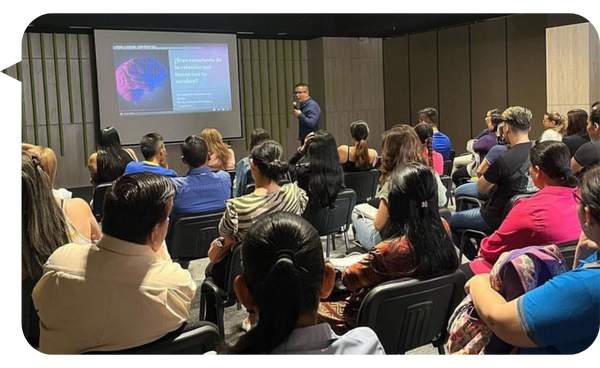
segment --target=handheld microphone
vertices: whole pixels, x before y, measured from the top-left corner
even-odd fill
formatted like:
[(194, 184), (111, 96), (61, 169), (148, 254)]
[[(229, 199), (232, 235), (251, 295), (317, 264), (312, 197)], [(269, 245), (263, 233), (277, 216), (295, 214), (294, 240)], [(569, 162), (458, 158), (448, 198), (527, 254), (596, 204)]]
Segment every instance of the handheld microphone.
[(293, 101), (292, 104), (294, 109), (299, 109), (298, 104), (296, 101)]

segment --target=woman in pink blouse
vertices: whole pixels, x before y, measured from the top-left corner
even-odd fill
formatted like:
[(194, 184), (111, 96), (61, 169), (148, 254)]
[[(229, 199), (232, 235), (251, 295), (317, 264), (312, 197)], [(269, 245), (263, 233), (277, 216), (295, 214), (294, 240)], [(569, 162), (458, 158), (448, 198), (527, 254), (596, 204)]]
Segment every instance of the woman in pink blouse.
[(356, 326), (356, 320), (361, 302), (370, 289), (383, 282), (403, 277), (441, 274), (457, 270), (458, 260), (455, 248), (450, 238), (448, 224), (440, 218), (437, 200), (437, 184), (433, 172), (421, 163), (408, 163), (397, 168), (391, 175), (389, 194), (389, 219), (384, 230), (384, 240), (376, 246), (358, 262), (345, 269), (342, 275), (342, 283), (352, 294), (343, 300), (322, 302), (319, 308), (319, 318), (331, 325), (333, 329), (340, 333)]
[(419, 123), (414, 128), (423, 146), (423, 156), (427, 161), (430, 167), (433, 167), (439, 176), (443, 175), (444, 169), (444, 160), (442, 155), (434, 150), (432, 146), (433, 138), (433, 130), (429, 124), (425, 123)]
[(558, 244), (578, 239), (581, 232), (576, 210), (577, 204), (573, 195), (578, 181), (572, 176), (570, 165), (570, 152), (564, 143), (556, 141), (546, 141), (536, 144), (531, 150), (530, 159), (531, 163), (530, 172), (533, 182), (541, 190), (531, 197), (518, 200), (498, 230), (481, 242), (480, 257), (469, 263), (469, 267), (460, 266), (467, 275), (483, 273), (489, 273), (493, 265), (502, 253), (508, 251), (534, 245)]

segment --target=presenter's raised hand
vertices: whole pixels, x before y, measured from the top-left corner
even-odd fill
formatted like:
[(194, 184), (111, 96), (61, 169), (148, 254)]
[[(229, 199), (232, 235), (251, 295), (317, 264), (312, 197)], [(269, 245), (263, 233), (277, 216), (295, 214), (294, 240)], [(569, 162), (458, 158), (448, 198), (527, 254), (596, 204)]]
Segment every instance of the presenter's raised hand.
[(294, 111), (294, 115), (297, 117), (302, 113), (301, 110), (296, 109), (292, 110)]

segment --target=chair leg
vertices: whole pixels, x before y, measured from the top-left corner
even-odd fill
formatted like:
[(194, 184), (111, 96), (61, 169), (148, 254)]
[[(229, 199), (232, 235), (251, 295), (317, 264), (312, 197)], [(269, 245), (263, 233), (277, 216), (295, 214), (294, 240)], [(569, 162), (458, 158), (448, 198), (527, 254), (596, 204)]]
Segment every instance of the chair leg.
[(206, 298), (205, 293), (201, 291), (200, 297), (200, 301), (199, 320), (201, 321), (205, 320), (206, 304)]
[(346, 252), (347, 251), (349, 250), (349, 242), (348, 229), (347, 226), (344, 232), (344, 236)]
[(330, 256), (330, 235), (327, 235), (327, 239), (326, 252), (326, 258), (329, 258)]
[(332, 243), (332, 250), (336, 251), (334, 250), (336, 250), (335, 243), (335, 234), (331, 234), (330, 237), (331, 235)]
[(438, 351), (439, 355), (445, 355), (445, 353), (444, 344), (442, 344), (438, 346)]

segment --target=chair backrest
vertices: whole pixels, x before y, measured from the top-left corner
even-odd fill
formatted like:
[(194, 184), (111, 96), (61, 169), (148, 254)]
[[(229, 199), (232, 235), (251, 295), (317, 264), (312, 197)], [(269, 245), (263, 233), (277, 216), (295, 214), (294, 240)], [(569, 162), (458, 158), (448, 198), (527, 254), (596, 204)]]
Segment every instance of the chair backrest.
[(439, 214), (441, 218), (444, 218), (447, 222), (449, 226), (451, 218), (452, 214), (451, 211), (447, 208), (439, 208)]
[(576, 247), (577, 249), (578, 240), (575, 240), (563, 243), (557, 245), (566, 261), (566, 265), (569, 270), (573, 268), (573, 262), (574, 262)]
[(234, 170), (227, 170), (227, 172), (230, 176), (231, 188), (231, 197), (233, 197), (234, 186), (236, 175), (236, 171)]
[(349, 188), (354, 190), (357, 196), (357, 203), (364, 203), (375, 196), (380, 173), (378, 170), (373, 169), (368, 171), (350, 172), (344, 173), (344, 180), (346, 188)]
[(356, 193), (351, 189), (345, 189), (339, 193), (334, 203), (330, 206), (326, 208), (317, 208), (317, 205), (308, 206), (302, 216), (315, 227), (321, 236), (332, 234), (339, 232), (342, 227), (350, 225), (352, 212), (356, 203)]
[(166, 335), (158, 340), (138, 347), (117, 351), (90, 352), (87, 354), (119, 354), (181, 354), (203, 354), (206, 352), (215, 350), (220, 341), (220, 337), (218, 329), (214, 324), (204, 321), (200, 321), (199, 326), (188, 331), (182, 332), (183, 327)]
[(93, 195), (93, 202), (92, 211), (97, 221), (101, 222), (103, 215), (103, 205), (105, 196), (108, 189), (112, 186), (113, 182), (106, 183), (102, 183), (95, 187)]
[(434, 342), (441, 345), (447, 338), (447, 327), (450, 316), (463, 297), (463, 290), (466, 280), (464, 275), (461, 271), (457, 270), (452, 273), (446, 275), (430, 278), (405, 278), (391, 281), (378, 285), (369, 292), (363, 301), (359, 310), (358, 326), (367, 326), (375, 331), (387, 354), (402, 354), (417, 347)]
[(506, 218), (514, 206), (517, 200), (521, 199), (522, 198), (526, 198), (531, 197), (531, 196), (536, 193), (520, 193), (513, 195), (508, 202), (507, 202), (503, 211), (503, 219)]
[(167, 238), (167, 247), (173, 260), (192, 260), (206, 257), (212, 241), (219, 236), (218, 227), (223, 214), (223, 210), (200, 214), (189, 214), (183, 215), (177, 218), (170, 229)]
[[(253, 182), (248, 183), (244, 191), (244, 195), (250, 194), (254, 192), (255, 188), (255, 184), (253, 180), (251, 181)], [(289, 176), (289, 174), (285, 174), (281, 179), (280, 178), (277, 185), (282, 186), (291, 182)]]
[(450, 202), (450, 201), (452, 194), (452, 185), (453, 183), (451, 177), (450, 177), (446, 175), (441, 175), (440, 179), (446, 189), (446, 196), (447, 200), (445, 205), (442, 207), (447, 207)]

